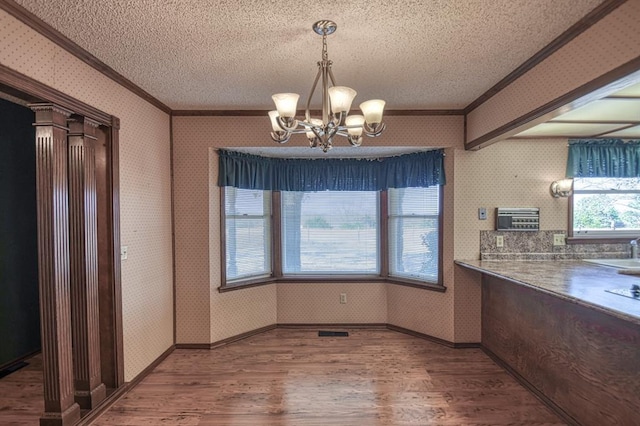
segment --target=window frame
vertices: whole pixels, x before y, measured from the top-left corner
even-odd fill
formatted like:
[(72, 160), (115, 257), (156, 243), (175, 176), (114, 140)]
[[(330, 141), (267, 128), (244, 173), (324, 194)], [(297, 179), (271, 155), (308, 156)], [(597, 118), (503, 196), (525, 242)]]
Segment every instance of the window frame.
[[(572, 190), (571, 194), (568, 198), (568, 219), (567, 244), (611, 244), (628, 243), (633, 236), (624, 235), (616, 236), (609, 234), (605, 235), (599, 234), (596, 232), (588, 236), (576, 235), (574, 231), (574, 224), (573, 220), (574, 214), (575, 198), (574, 194), (575, 190)], [(598, 193), (607, 193), (604, 191), (595, 191)], [(637, 238), (639, 235), (634, 238)]]
[(271, 191), (271, 275), (267, 277), (259, 277), (227, 282), (226, 277), (226, 236), (225, 197), (226, 187), (220, 187), (220, 231), (221, 283), (218, 288), (219, 292), (223, 292), (277, 283), (354, 283), (364, 283), (381, 282), (441, 292), (447, 291), (443, 281), (443, 244), (444, 190), (443, 185), (438, 185), (438, 192), (438, 282), (431, 282), (389, 275), (389, 261), (388, 190), (377, 191), (379, 203), (377, 212), (379, 220), (378, 233), (380, 274), (316, 274), (310, 275), (304, 274), (284, 275), (282, 269), (282, 230), (281, 191)]

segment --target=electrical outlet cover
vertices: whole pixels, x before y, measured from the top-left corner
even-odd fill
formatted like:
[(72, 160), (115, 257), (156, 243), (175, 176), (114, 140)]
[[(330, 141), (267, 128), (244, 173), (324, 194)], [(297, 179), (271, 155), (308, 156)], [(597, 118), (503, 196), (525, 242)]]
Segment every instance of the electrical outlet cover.
[(554, 234), (553, 237), (553, 245), (556, 246), (563, 246), (566, 244), (565, 239), (565, 234)]

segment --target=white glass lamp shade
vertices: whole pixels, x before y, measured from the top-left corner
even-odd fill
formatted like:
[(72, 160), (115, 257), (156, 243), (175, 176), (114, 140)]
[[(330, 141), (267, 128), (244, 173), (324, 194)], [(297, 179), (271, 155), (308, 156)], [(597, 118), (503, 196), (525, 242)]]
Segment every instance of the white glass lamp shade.
[(295, 117), (299, 95), (295, 93), (280, 93), (278, 94), (274, 94), (272, 97), (279, 115), (284, 118), (291, 118)]
[(348, 113), (351, 107), (352, 102), (358, 92), (348, 87), (342, 86), (334, 86), (328, 89), (329, 97), (330, 97), (331, 109), (334, 114), (337, 114), (341, 112), (345, 112)]
[(552, 182), (550, 190), (554, 198), (563, 197), (569, 197), (572, 193), (573, 179), (562, 179), (557, 181)]
[(363, 131), (363, 125), (365, 121), (364, 116), (360, 115), (348, 115), (345, 120), (345, 125), (349, 127), (352, 126), (359, 126), (357, 127), (347, 129), (349, 135), (354, 136), (360, 136)]
[(276, 132), (280, 131), (284, 131), (283, 130), (278, 123), (278, 119), (279, 115), (277, 110), (273, 110), (268, 113), (271, 122), (272, 128), (272, 130)]
[[(314, 125), (314, 126), (321, 127), (323, 126), (323, 122), (321, 119), (311, 118), (309, 121), (310, 123)], [(312, 139), (316, 137), (315, 133), (308, 128), (306, 132), (307, 137), (310, 139)]]
[(378, 124), (382, 122), (383, 111), (385, 105), (385, 101), (381, 100), (370, 100), (360, 104), (360, 108), (364, 114), (365, 120), (368, 124)]

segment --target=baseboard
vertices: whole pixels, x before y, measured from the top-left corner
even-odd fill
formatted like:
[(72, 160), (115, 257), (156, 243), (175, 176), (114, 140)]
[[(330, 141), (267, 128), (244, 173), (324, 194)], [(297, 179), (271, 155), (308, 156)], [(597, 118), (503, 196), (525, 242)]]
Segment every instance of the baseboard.
[(518, 382), (535, 396), (546, 406), (564, 421), (571, 426), (580, 426), (580, 424), (572, 417), (567, 413), (558, 405), (541, 392), (507, 363), (504, 361), (489, 349), (481, 345), (481, 349), (499, 366), (502, 368)]
[(364, 329), (387, 329), (387, 323), (278, 323), (276, 328), (289, 329), (307, 329), (330, 328), (341, 328)]
[(278, 326), (275, 324), (266, 326), (256, 329), (223, 339), (215, 342), (209, 343), (179, 343), (175, 345), (175, 349), (207, 349), (207, 350), (216, 348), (233, 343), (264, 332), (275, 329)]
[(37, 350), (36, 350), (21, 356), (8, 362), (3, 363), (5, 364), (0, 365), (0, 371), (3, 370), (7, 369), (18, 363), (26, 361), (30, 358), (40, 353), (42, 351), (39, 349)]
[(137, 375), (130, 381), (128, 382), (129, 388), (133, 388), (143, 380), (147, 376), (163, 361), (175, 350), (175, 345), (171, 345), (170, 347), (157, 358), (148, 366)]
[(110, 408), (117, 401), (129, 391), (130, 387), (129, 383), (125, 383), (106, 397), (98, 406), (84, 415), (81, 419), (75, 426), (86, 426), (91, 424), (95, 421)]
[(130, 381), (125, 383), (104, 399), (102, 403), (82, 417), (81, 420), (74, 426), (83, 426), (88, 425), (99, 418), (106, 411), (121, 398), (124, 396), (147, 376), (163, 361), (175, 350), (175, 346), (171, 345), (170, 347)]
[(266, 326), (250, 331), (215, 342), (211, 343), (210, 348), (212, 349), (216, 348), (233, 343), (261, 333), (275, 329), (277, 327), (276, 324)]
[(175, 346), (176, 349), (204, 349), (208, 350), (212, 348), (210, 343), (176, 343)]
[(480, 348), (482, 344), (478, 343), (459, 343), (453, 342), (422, 333), (411, 330), (391, 324), (387, 324), (387, 329), (409, 335), (419, 338), (448, 347), (457, 349), (476, 348)]

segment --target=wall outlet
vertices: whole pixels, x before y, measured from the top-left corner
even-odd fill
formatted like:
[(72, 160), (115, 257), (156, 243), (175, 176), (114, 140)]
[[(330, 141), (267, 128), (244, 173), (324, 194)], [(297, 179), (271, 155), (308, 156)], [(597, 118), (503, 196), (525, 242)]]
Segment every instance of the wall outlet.
[(481, 220), (486, 220), (487, 218), (487, 212), (486, 208), (482, 207), (481, 206), (478, 210), (478, 219)]
[(504, 245), (504, 237), (502, 236), (496, 236), (496, 247), (503, 247)]
[(553, 245), (556, 246), (563, 246), (566, 244), (565, 239), (565, 234), (554, 234), (553, 237)]
[(128, 246), (121, 246), (121, 260), (126, 260), (128, 257)]
[(341, 293), (340, 296), (340, 304), (346, 304), (347, 302), (347, 294), (345, 293)]

